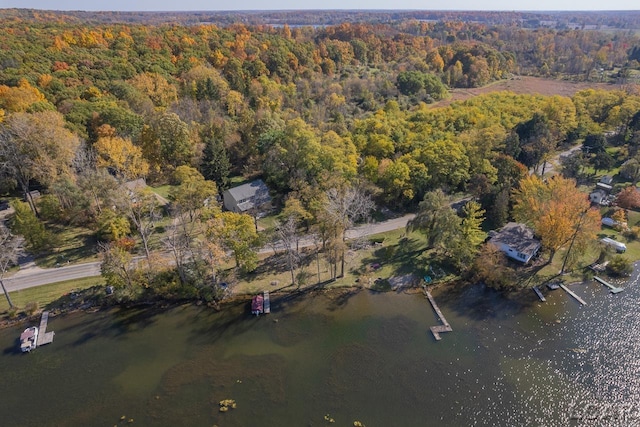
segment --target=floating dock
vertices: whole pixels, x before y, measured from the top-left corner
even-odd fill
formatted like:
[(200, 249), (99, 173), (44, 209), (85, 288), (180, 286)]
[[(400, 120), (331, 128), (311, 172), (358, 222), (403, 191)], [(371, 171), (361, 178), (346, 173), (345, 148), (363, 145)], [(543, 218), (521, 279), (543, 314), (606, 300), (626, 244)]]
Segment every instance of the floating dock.
[(569, 289), (563, 284), (561, 284), (560, 287), (564, 290), (570, 295), (583, 305), (586, 305), (586, 302), (582, 299), (576, 294)]
[(535, 286), (532, 288), (533, 290), (542, 302), (546, 302), (546, 298), (544, 297), (542, 293), (537, 286)]
[(621, 288), (615, 286), (610, 284), (597, 276), (594, 276), (594, 280), (598, 281), (609, 289), (611, 293), (616, 294), (621, 292), (625, 289)]
[(46, 330), (48, 323), (49, 312), (45, 310), (42, 314), (40, 323), (39, 328), (38, 339), (36, 345), (38, 347), (42, 345), (49, 344), (53, 341), (55, 333), (54, 331), (46, 332)]
[(447, 332), (451, 332), (452, 328), (443, 315), (436, 303), (434, 299), (429, 291), (425, 289), (424, 293), (429, 300), (429, 301), (437, 315), (439, 320), (444, 324), (442, 325), (429, 327), (434, 337), (437, 341), (441, 340), (440, 333)]
[(270, 300), (269, 291), (264, 291), (263, 294), (263, 313), (268, 314), (270, 313)]

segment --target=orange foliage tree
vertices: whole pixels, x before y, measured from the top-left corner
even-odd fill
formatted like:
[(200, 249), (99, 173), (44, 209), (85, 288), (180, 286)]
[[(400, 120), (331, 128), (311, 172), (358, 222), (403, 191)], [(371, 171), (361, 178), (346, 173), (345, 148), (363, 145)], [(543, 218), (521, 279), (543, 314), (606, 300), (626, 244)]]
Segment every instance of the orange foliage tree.
[(590, 209), (590, 204), (586, 195), (578, 190), (574, 180), (556, 176), (544, 181), (536, 175), (531, 175), (521, 180), (519, 188), (513, 191), (512, 197), (514, 205), (512, 214), (515, 220), (531, 226), (540, 238), (542, 244), (550, 253), (549, 263), (552, 261), (557, 250), (574, 240), (572, 246), (575, 254), (584, 251), (589, 242), (593, 240), (600, 227), (600, 213), (595, 209)]
[(628, 186), (621, 191), (618, 195), (616, 199), (617, 205), (625, 209), (637, 209), (640, 205), (640, 193), (635, 186)]

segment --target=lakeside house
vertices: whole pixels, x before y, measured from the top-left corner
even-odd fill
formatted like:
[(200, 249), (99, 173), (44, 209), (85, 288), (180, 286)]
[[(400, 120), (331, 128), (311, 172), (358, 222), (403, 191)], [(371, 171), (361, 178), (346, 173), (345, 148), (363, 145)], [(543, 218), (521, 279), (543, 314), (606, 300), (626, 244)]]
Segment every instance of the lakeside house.
[(224, 191), (223, 198), (224, 207), (230, 211), (243, 213), (249, 211), (254, 211), (265, 208), (271, 201), (268, 188), (262, 180), (259, 179)]
[(605, 174), (596, 185), (596, 188), (589, 195), (589, 199), (591, 203), (601, 206), (610, 206), (612, 197), (611, 198), (610, 194), (613, 189), (613, 177)]
[(513, 259), (521, 262), (525, 264), (529, 262), (532, 257), (536, 255), (541, 246), (540, 241), (535, 237), (532, 229), (523, 224), (511, 222), (498, 231), (491, 231), (489, 241), (496, 246), (507, 256)]

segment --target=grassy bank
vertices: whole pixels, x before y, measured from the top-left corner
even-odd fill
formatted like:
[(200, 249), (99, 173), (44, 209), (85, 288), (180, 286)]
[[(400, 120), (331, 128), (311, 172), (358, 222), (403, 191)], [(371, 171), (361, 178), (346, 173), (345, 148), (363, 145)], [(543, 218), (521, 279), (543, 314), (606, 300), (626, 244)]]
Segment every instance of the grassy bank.
[[(14, 306), (22, 309), (29, 303), (36, 303), (39, 308), (43, 308), (52, 302), (71, 292), (86, 289), (104, 283), (104, 279), (99, 276), (55, 283), (47, 285), (34, 287), (22, 290), (10, 292), (10, 296)], [(0, 300), (0, 315), (6, 315), (10, 306), (3, 294)]]

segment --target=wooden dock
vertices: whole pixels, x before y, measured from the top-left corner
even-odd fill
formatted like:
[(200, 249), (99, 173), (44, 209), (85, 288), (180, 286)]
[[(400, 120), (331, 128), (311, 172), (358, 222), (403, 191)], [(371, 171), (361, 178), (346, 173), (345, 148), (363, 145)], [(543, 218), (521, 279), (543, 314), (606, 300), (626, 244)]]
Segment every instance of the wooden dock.
[(576, 294), (569, 289), (563, 284), (561, 284), (560, 287), (564, 290), (570, 295), (583, 305), (586, 305), (586, 302), (582, 299)]
[(546, 298), (545, 298), (540, 290), (537, 286), (535, 286), (532, 288), (533, 290), (542, 302), (546, 302)]
[(46, 332), (47, 327), (48, 323), (49, 313), (48, 311), (43, 311), (38, 331), (38, 339), (36, 345), (38, 347), (42, 345), (49, 344), (53, 341), (55, 333), (54, 331)]
[(439, 320), (444, 324), (436, 326), (429, 327), (434, 337), (437, 341), (441, 340), (440, 333), (447, 332), (451, 332), (452, 328), (443, 315), (441, 311), (437, 305), (434, 299), (429, 291), (425, 289), (424, 293), (429, 300), (430, 303), (437, 315)]
[(605, 281), (597, 276), (594, 276), (594, 280), (595, 280), (607, 287), (610, 291), (611, 293), (616, 294), (621, 292), (625, 289), (617, 287), (616, 287)]
[(270, 313), (270, 300), (269, 291), (266, 291), (266, 289), (263, 293), (263, 313), (268, 314)]

